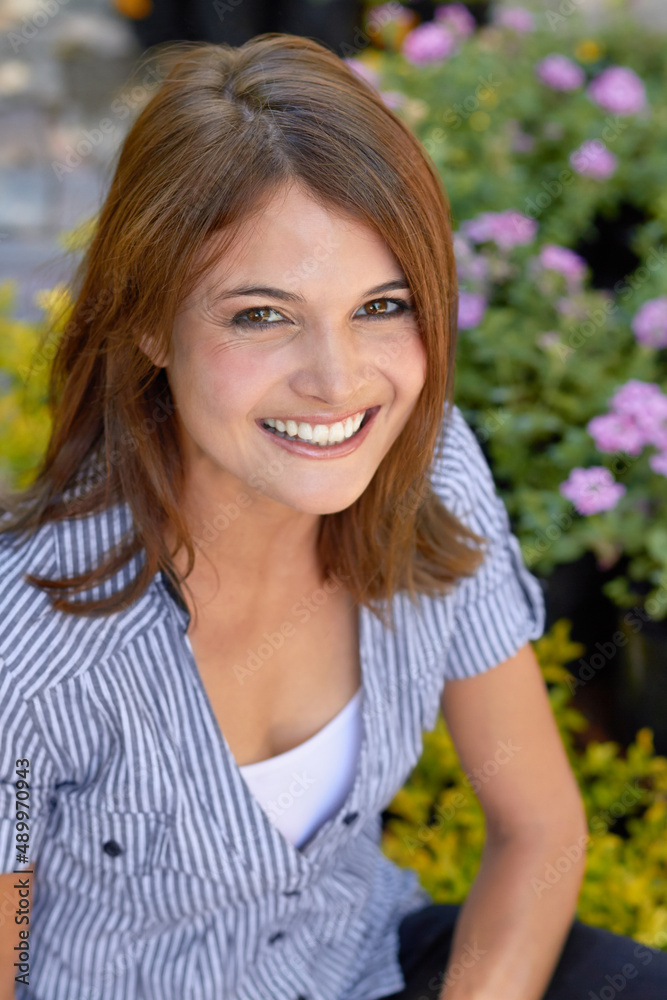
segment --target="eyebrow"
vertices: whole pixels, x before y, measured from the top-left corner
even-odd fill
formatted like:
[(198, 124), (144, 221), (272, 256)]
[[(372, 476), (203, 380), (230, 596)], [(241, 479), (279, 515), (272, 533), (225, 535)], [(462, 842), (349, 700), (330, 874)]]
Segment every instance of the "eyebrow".
[[(257, 285), (243, 285), (222, 292), (215, 297), (213, 301), (215, 303), (225, 299), (243, 296), (265, 296), (279, 299), (284, 301), (304, 304), (307, 300), (298, 294), (274, 287)], [(367, 290), (363, 297), (378, 295), (386, 292), (410, 287), (404, 274), (400, 277), (386, 282)]]

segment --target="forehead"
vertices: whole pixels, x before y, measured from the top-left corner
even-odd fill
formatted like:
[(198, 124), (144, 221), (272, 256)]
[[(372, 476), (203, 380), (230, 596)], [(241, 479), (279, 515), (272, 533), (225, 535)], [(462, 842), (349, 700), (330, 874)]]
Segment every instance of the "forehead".
[(270, 275), (274, 283), (281, 280), (293, 287), (298, 280), (325, 276), (328, 270), (330, 278), (357, 273), (362, 260), (368, 266), (384, 268), (395, 266), (396, 262), (382, 235), (365, 221), (337, 207), (323, 204), (301, 185), (293, 184), (280, 188), (265, 201), (261, 208), (235, 224), (233, 230), (222, 230), (211, 237), (214, 261), (210, 274), (212, 281), (225, 280), (233, 273), (264, 279)]

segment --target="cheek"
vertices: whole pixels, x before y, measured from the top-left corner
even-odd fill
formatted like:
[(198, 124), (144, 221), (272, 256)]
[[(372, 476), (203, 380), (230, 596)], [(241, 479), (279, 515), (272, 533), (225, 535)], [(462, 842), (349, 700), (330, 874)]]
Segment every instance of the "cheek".
[(246, 419), (256, 408), (263, 391), (262, 369), (247, 351), (238, 350), (216, 355), (206, 354), (191, 360), (181, 374), (180, 387), (190, 417), (195, 423), (214, 417), (231, 422)]
[(399, 396), (403, 398), (406, 403), (414, 401), (423, 387), (426, 377), (426, 351), (421, 339), (415, 332), (408, 337), (404, 337), (385, 348), (385, 354), (389, 361), (384, 367), (385, 374), (393, 383)]

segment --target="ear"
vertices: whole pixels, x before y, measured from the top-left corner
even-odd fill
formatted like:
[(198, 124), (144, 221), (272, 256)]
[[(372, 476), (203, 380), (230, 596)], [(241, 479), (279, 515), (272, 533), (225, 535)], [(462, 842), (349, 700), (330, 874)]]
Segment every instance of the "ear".
[(157, 338), (152, 335), (147, 334), (143, 334), (139, 339), (138, 345), (140, 349), (151, 361), (157, 367), (162, 368), (166, 366), (166, 356), (158, 351)]

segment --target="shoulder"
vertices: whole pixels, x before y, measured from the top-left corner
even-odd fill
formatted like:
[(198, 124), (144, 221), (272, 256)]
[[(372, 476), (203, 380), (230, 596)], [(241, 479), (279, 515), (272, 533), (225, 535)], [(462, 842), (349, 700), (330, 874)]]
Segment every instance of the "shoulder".
[(493, 529), (503, 517), (504, 511), (501, 507), (492, 472), (479, 440), (458, 406), (453, 405), (448, 417), (443, 421), (430, 470), (431, 487), (452, 514), (463, 521), (474, 530)]
[(475, 573), (459, 580), (453, 594), (431, 602), (432, 620), (441, 620), (443, 606), (451, 602), (455, 615), (452, 634), (447, 633), (447, 678), (461, 678), (482, 672), (510, 657), (525, 643), (542, 636), (546, 621), (546, 609), (542, 584), (529, 570), (523, 558), (519, 541), (512, 529), (506, 506), (496, 487), (493, 474), (479, 440), (458, 407), (453, 406), (448, 419), (443, 420), (442, 433), (437, 443), (431, 470), (431, 487), (446, 507), (461, 523), (485, 539), (483, 560)]
[[(59, 570), (55, 524), (49, 522), (31, 534), (12, 532), (0, 533), (0, 619), (3, 623), (2, 637), (6, 635), (8, 628), (17, 623), (27, 627), (30, 622), (39, 618), (50, 605), (48, 595), (31, 585), (25, 578), (30, 574), (47, 577), (56, 574)], [(6, 517), (0, 517), (1, 524)]]
[[(32, 532), (4, 531), (0, 534), (0, 618), (5, 626), (0, 641), (0, 653), (6, 642), (7, 632), (17, 627), (25, 628), (38, 621), (53, 608), (48, 593), (25, 580), (28, 574), (51, 580), (68, 572), (67, 561), (67, 549), (88, 547), (93, 539), (99, 551), (99, 529), (100, 515), (91, 515), (80, 532), (77, 520), (72, 517), (56, 521), (50, 520)], [(84, 463), (78, 474), (72, 487), (61, 494), (60, 498), (65, 501), (78, 498), (87, 488), (93, 475), (97, 473), (96, 458)], [(0, 514), (0, 528), (11, 520), (11, 513), (4, 509)], [(19, 511), (26, 501), (19, 500)]]
[(36, 639), (44, 629), (45, 620), (52, 610), (51, 600), (48, 594), (27, 581), (26, 576), (32, 574), (49, 578), (56, 576), (59, 570), (54, 525), (50, 522), (30, 534), (10, 532), (0, 534), (0, 619), (2, 626), (0, 633), (0, 681), (21, 687), (30, 682), (31, 675), (36, 676), (41, 666), (39, 655), (35, 655)]
[[(27, 574), (47, 579), (68, 578), (84, 572), (105, 557), (109, 550), (124, 538), (131, 522), (127, 507), (122, 505), (94, 514), (47, 523), (30, 535), (14, 533), (0, 534), (0, 619), (3, 624), (0, 634), (0, 671), (28, 697), (38, 695), (104, 661), (118, 651), (129, 635), (128, 625), (150, 624), (160, 613), (154, 587), (150, 587), (143, 597), (126, 609), (104, 615), (80, 615), (54, 609), (50, 593), (26, 580)], [(139, 554), (111, 578), (73, 599), (80, 600), (110, 596), (116, 588), (126, 584), (142, 568)]]

